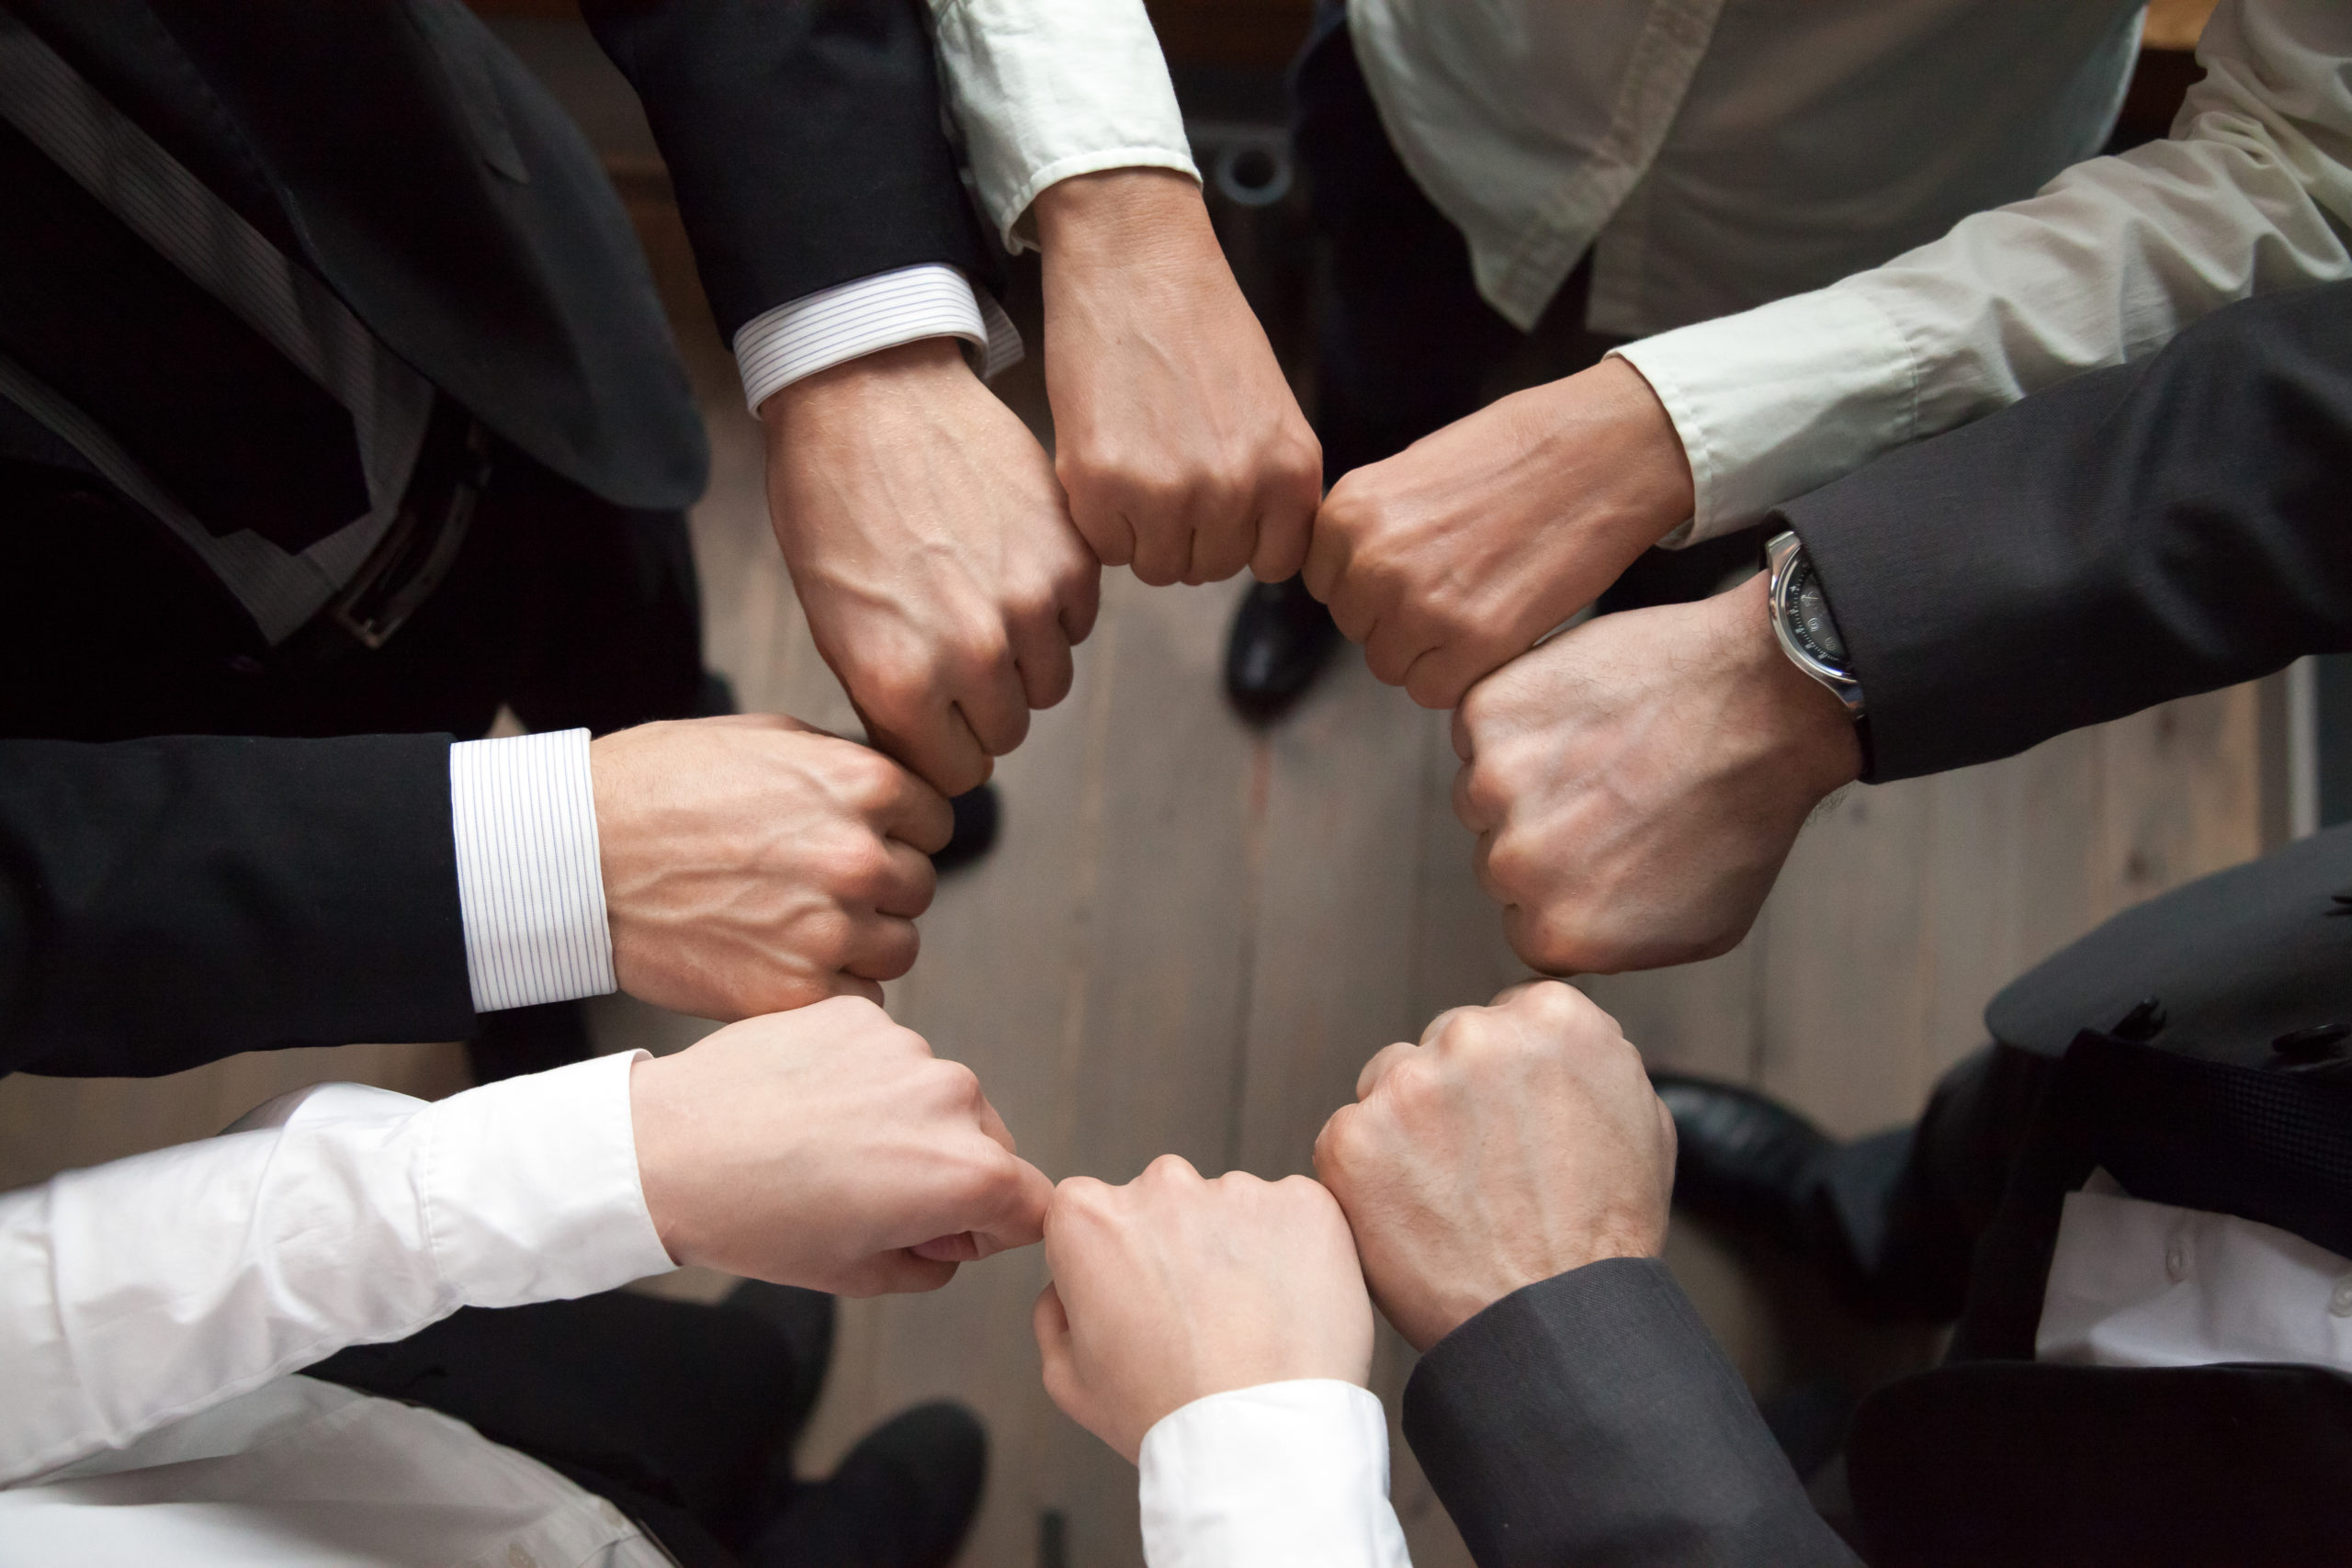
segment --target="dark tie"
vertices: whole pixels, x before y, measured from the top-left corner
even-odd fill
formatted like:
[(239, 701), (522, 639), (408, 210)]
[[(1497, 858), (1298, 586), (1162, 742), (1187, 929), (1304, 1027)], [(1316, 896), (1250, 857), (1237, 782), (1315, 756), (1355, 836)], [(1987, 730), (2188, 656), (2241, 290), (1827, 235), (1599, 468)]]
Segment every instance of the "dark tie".
[(0, 350), (101, 426), (216, 536), (248, 529), (288, 551), (298, 551), (367, 513), (369, 503), (349, 412), (242, 320), (158, 254), (15, 129), (0, 121)]

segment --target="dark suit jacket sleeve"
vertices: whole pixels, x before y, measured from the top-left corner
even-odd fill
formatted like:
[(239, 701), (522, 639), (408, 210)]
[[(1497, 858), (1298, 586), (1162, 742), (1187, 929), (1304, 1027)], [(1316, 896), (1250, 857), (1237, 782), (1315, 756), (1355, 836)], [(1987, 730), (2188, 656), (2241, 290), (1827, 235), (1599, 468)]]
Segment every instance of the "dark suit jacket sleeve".
[(320, 740), (178, 738), (97, 745), (24, 740), (0, 742), (0, 1068), (72, 1075), (154, 1076), (249, 1049), (304, 1044), (465, 1038), (473, 1027), (451, 825), (447, 736), (379, 736)]
[(951, 263), (984, 278), (992, 271), (943, 125), (933, 58), (917, 0), (587, 0), (583, 9), (601, 43), (638, 89), (669, 168), (718, 325), (729, 343), (744, 321), (771, 308), (839, 283), (925, 262)]
[(1875, 780), (1917, 776), (2013, 754), (2058, 733), (2270, 672), (2303, 654), (2352, 649), (2352, 284), (2328, 285), (2240, 303), (2211, 314), (2148, 362), (2084, 375), (1958, 431), (1898, 452), (1781, 510), (1807, 546), (1866, 695)]
[(1482, 1568), (1557, 1568), (1569, 1563), (1645, 1568), (1811, 1568), (1859, 1561), (1814, 1509), (1741, 1382), (1661, 1262), (1618, 1258), (1517, 1291), (1456, 1329), (1421, 1359), (1406, 1389), (1403, 1421), (1407, 1439)]

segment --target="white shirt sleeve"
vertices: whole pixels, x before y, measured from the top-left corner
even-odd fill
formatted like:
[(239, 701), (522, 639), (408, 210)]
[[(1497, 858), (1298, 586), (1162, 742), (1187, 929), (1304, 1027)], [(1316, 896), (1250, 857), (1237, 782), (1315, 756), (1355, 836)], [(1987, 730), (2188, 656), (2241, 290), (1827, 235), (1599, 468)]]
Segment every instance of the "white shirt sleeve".
[(455, 743), (449, 754), (452, 818), (464, 940), (474, 1009), (478, 1013), (604, 994), (616, 989), (591, 773), (588, 730), (571, 730)]
[(466, 1305), (499, 1306), (586, 1294), (673, 1268), (645, 1206), (637, 1165), (628, 1085), (633, 1055), (616, 1055), (475, 1089), (434, 1104), (352, 1084), (320, 1086), (273, 1100), (220, 1136), (62, 1175), (0, 1199), (0, 1484), (41, 1473), (244, 1393), (352, 1344), (395, 1340)]
[(1024, 357), (1020, 333), (1000, 304), (954, 266), (932, 262), (843, 283), (763, 311), (739, 329), (733, 346), (749, 411), (756, 417), (761, 404), (778, 389), (840, 363), (899, 344), (939, 336), (963, 340), (976, 373), (989, 379)]
[(1168, 1415), (1147, 1432), (1138, 1455), (1143, 1553), (1148, 1568), (1410, 1568), (1408, 1549), (1388, 1495), (1389, 1461), (1385, 1416), (1378, 1399), (1362, 1387), (1334, 1380), (1299, 1380), (1211, 1394)]
[(2152, 354), (2195, 319), (2240, 298), (2352, 276), (2352, 8), (2340, 0), (2222, 0), (2198, 50), (2208, 76), (2190, 91), (2170, 140), (2075, 165), (2030, 199), (1966, 219), (1942, 239), (1823, 289), (1641, 341), (1619, 352), (1647, 378), (1678, 426), (1697, 487), (1693, 521), (1667, 541), (1680, 544), (1729, 532), (1896, 446), (1972, 421), (2069, 376)]
[(1028, 209), (1038, 193), (1062, 179), (1118, 168), (1146, 166), (1173, 169), (1198, 180), (1169, 73), (1142, 0), (931, 0), (947, 106), (965, 141), (982, 206), (1013, 253), (1035, 243)]

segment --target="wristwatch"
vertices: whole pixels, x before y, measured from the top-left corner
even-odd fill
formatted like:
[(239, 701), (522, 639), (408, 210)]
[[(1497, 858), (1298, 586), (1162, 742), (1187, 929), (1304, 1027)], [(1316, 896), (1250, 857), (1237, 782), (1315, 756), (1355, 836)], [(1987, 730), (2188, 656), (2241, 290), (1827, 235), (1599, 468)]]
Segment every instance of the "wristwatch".
[(1809, 556), (1794, 531), (1783, 530), (1766, 543), (1765, 561), (1770, 576), (1770, 611), (1773, 630), (1784, 652), (1798, 667), (1834, 693), (1858, 725), (1865, 717), (1862, 687), (1848, 666), (1846, 650)]

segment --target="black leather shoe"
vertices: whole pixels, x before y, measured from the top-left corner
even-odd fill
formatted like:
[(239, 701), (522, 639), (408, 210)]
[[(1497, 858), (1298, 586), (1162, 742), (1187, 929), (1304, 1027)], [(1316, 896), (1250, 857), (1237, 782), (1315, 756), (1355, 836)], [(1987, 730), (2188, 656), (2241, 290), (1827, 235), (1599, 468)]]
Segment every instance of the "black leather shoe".
[(1306, 591), (1300, 577), (1273, 583), (1252, 583), (1239, 604), (1228, 634), (1224, 683), (1228, 698), (1245, 719), (1258, 725), (1271, 724), (1299, 701), (1343, 640), (1328, 610)]
[(988, 1465), (985, 1430), (976, 1416), (960, 1404), (944, 1402), (917, 1406), (889, 1420), (861, 1441), (826, 1482), (807, 1486), (755, 1538), (744, 1559), (750, 1568), (945, 1568), (956, 1556), (976, 1514)]
[(1760, 1236), (1808, 1256), (1814, 1250), (1815, 1225), (1811, 1214), (1815, 1171), (1823, 1158), (1839, 1146), (1814, 1124), (1776, 1100), (1744, 1087), (1681, 1075), (1652, 1074), (1652, 1085), (1673, 1116), (1679, 1141), (1673, 1201), (1699, 1217), (1738, 1235)]
[(936, 874), (944, 875), (977, 862), (994, 846), (1001, 826), (1001, 797), (992, 783), (985, 783), (950, 800), (955, 824), (949, 842), (932, 857)]

